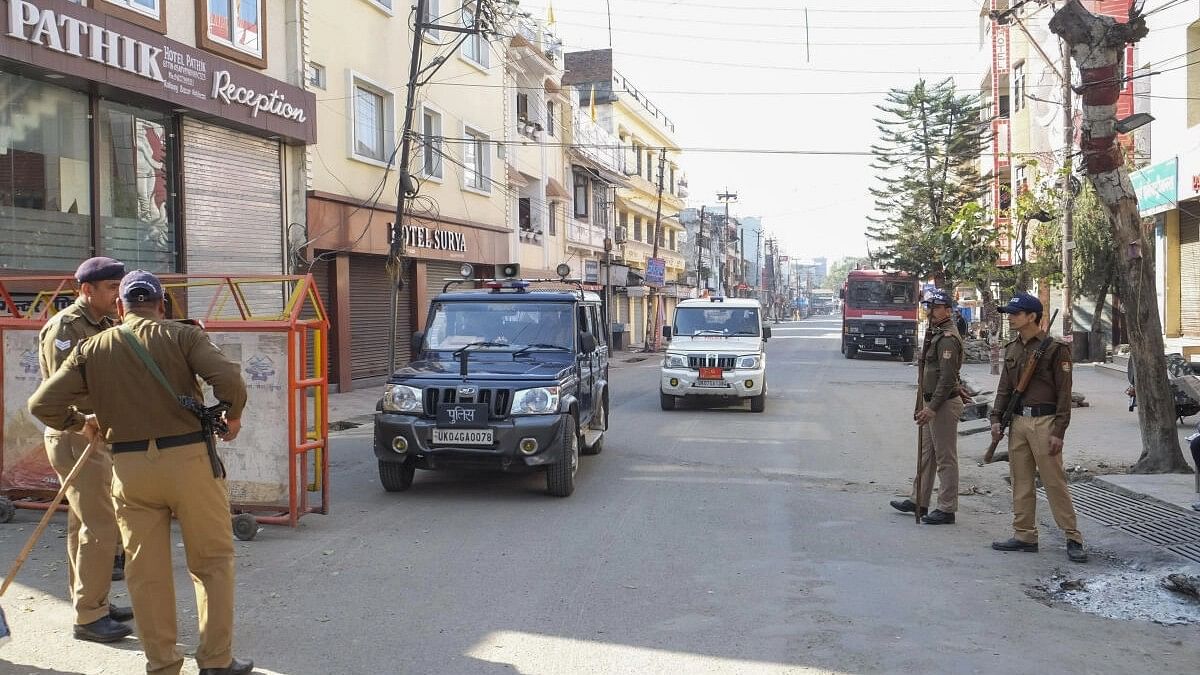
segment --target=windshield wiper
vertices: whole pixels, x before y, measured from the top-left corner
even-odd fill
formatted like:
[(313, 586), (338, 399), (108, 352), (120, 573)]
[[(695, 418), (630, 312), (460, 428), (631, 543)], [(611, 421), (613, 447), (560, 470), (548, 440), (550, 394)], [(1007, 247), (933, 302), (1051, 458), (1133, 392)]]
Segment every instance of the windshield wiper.
[(695, 336), (703, 334), (708, 334), (725, 335), (725, 330), (707, 329), (701, 329), (693, 332), (690, 336)]
[(548, 349), (562, 351), (572, 351), (571, 348), (545, 343), (533, 343), (519, 349), (513, 353), (514, 357), (525, 354), (534, 349)]
[(459, 359), (460, 365), (460, 376), (465, 377), (468, 375), (468, 355), (472, 350), (473, 347), (507, 347), (508, 345), (503, 343), (488, 341), (479, 341), (467, 344), (453, 352), (453, 356)]
[(742, 331), (731, 334), (734, 336), (756, 336), (759, 334), (755, 332)]

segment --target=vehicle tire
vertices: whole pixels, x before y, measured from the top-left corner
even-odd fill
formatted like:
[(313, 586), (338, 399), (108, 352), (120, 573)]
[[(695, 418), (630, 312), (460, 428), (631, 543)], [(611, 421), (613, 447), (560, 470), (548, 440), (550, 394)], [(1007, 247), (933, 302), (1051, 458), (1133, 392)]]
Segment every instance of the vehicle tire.
[(408, 461), (402, 462), (380, 461), (378, 463), (378, 472), (381, 483), (386, 492), (400, 492), (408, 490), (412, 484), (415, 472), (415, 465)]
[[(591, 456), (600, 454), (603, 450), (604, 436), (602, 432), (601, 434), (592, 445), (581, 448), (581, 454)], [(607, 407), (602, 399), (600, 407), (596, 412), (594, 416), (593, 421), (599, 420), (602, 431), (607, 429)]]
[(851, 360), (855, 359), (857, 354), (857, 349), (852, 346), (847, 346), (844, 353), (846, 359)]
[(900, 356), (903, 362), (912, 362), (915, 354), (915, 349), (912, 347), (906, 347), (901, 350)]
[(757, 396), (751, 397), (750, 402), (750, 408), (753, 413), (761, 413), (765, 411), (766, 403), (766, 393), (765, 392)]
[(253, 514), (247, 513), (242, 513), (232, 516), (232, 528), (234, 536), (241, 541), (250, 541), (254, 539), (257, 534), (259, 529), (258, 524)]
[(846, 354), (846, 342), (844, 338), (843, 338), (841, 342), (840, 350), (842, 354)]
[(677, 404), (677, 400), (675, 396), (660, 392), (660, 405), (662, 410), (667, 411), (675, 410)]
[(561, 434), (560, 441), (564, 450), (562, 460), (547, 467), (546, 478), (546, 490), (549, 495), (559, 497), (569, 497), (575, 489), (575, 478), (579, 463), (580, 445), (576, 430), (575, 420), (571, 415), (567, 415), (561, 427)]
[(12, 521), (15, 515), (15, 506), (10, 498), (0, 497), (0, 523), (8, 523)]

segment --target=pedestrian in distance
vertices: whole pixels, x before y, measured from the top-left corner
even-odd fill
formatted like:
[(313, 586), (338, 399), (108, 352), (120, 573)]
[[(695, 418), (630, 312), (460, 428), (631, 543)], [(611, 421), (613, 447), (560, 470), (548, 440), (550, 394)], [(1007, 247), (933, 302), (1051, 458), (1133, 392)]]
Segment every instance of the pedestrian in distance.
[[(30, 412), (50, 427), (101, 437), (111, 444), (113, 454), (114, 494), (118, 523), (128, 551), (128, 583), (149, 673), (176, 675), (182, 670), (183, 656), (176, 646), (177, 632), (175, 593), (171, 561), (171, 515), (178, 520), (198, 606), (200, 640), (195, 656), (201, 675), (243, 675), (253, 670), (253, 662), (235, 659), (232, 654), (234, 607), (234, 556), (225, 473), (199, 417), (180, 403), (184, 396), (203, 401), (197, 377), (211, 385), (215, 397), (227, 407), (225, 441), (237, 437), (247, 396), (239, 365), (224, 356), (199, 326), (165, 320), (164, 292), (158, 279), (148, 272), (134, 271), (123, 277), (119, 289), (121, 324), (84, 342), (29, 400)], [(95, 415), (84, 415), (75, 406), (91, 400)]]
[[(1007, 540), (993, 542), (992, 549), (1003, 551), (1038, 552), (1038, 530), (1036, 519), (1035, 477), (1039, 475), (1056, 524), (1066, 535), (1068, 559), (1074, 562), (1087, 562), (1087, 556), (1082, 535), (1077, 528), (1077, 519), (1067, 485), (1062, 456), (1065, 434), (1071, 415), (1072, 369), (1070, 345), (1054, 339), (1034, 367), (1033, 375), (1012, 418), (1008, 436), (1010, 474), (1013, 493), (1013, 536)], [(994, 442), (1002, 437), (1001, 417), (1030, 358), (1047, 337), (1040, 327), (1044, 308), (1038, 298), (1027, 293), (1017, 293), (999, 312), (1007, 314), (1010, 327), (1018, 336), (1005, 345), (1004, 361), (991, 415), (991, 432)]]
[(968, 334), (968, 324), (962, 314), (961, 309), (956, 308), (954, 311), (954, 318), (956, 329), (960, 336), (965, 338)]
[[(134, 618), (130, 608), (109, 604), (111, 581), (123, 578), (124, 556), (112, 498), (112, 454), (106, 446), (93, 451), (65, 493), (68, 505), (67, 528), (67, 567), (70, 596), (74, 611), (73, 635), (77, 639), (105, 643), (121, 640), (134, 632), (124, 622)], [(74, 275), (79, 287), (76, 301), (50, 318), (39, 333), (39, 364), (43, 382), (53, 375), (82, 342), (112, 326), (117, 313), (117, 299), (120, 280), (126, 272), (122, 262), (106, 257), (94, 257), (80, 264)], [(46, 427), (44, 434), (44, 445), (50, 465), (62, 483), (84, 453), (89, 441), (83, 434)], [(91, 408), (81, 401), (81, 412), (90, 414)]]
[(957, 427), (964, 405), (960, 395), (959, 373), (963, 358), (963, 343), (955, 325), (951, 299), (946, 292), (935, 288), (924, 299), (929, 319), (929, 335), (919, 361), (921, 369), (921, 404), (914, 411), (913, 418), (917, 425), (927, 427), (921, 437), (920, 457), (918, 462), (921, 472), (914, 478), (912, 491), (908, 499), (891, 501), (890, 505), (901, 512), (914, 513), (920, 508), (925, 511), (931, 500), (935, 471), (938, 481), (938, 508), (923, 515), (921, 522), (932, 525), (955, 524), (958, 501), (959, 474), (957, 448)]

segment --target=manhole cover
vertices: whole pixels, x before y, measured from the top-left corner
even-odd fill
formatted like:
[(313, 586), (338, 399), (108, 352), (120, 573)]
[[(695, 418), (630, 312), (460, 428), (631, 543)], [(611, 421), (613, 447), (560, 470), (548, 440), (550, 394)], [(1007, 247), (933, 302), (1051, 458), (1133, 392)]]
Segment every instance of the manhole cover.
[[(1200, 562), (1200, 517), (1190, 515), (1184, 511), (1156, 503), (1137, 499), (1105, 489), (1093, 483), (1073, 483), (1068, 485), (1076, 511), (1109, 527), (1129, 534), (1194, 562)], [(1044, 497), (1044, 489), (1039, 488), (1038, 493)]]

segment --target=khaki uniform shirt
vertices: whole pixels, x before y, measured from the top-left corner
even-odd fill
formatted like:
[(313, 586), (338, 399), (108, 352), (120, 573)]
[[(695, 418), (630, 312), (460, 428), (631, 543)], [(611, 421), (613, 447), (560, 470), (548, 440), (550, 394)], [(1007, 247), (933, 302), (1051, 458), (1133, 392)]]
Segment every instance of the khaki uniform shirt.
[(951, 317), (930, 328), (931, 334), (928, 347), (924, 352), (921, 366), (923, 370), (922, 378), (923, 398), (927, 399), (925, 405), (936, 412), (947, 399), (958, 396), (959, 386), (959, 374), (963, 357), (963, 343)]
[[(1072, 368), (1070, 348), (1066, 343), (1055, 340), (1043, 355), (1025, 392), (1022, 401), (1022, 406), (1041, 405), (1055, 405), (1056, 411), (1051, 429), (1052, 436), (1062, 439), (1070, 422), (1072, 398)], [(1004, 363), (991, 417), (992, 423), (999, 423), (1028, 360), (1046, 335), (1040, 332), (1025, 342), (1018, 337), (1005, 345)]]
[[(104, 438), (109, 443), (140, 440), (185, 434), (200, 431), (200, 421), (170, 396), (117, 330), (113, 328), (84, 342), (49, 379), (44, 382), (29, 400), (30, 413), (54, 429), (79, 431), (85, 418), (72, 406), (85, 399), (91, 401)], [(247, 399), (246, 387), (238, 364), (225, 357), (201, 328), (172, 321), (151, 319), (129, 314), (123, 320), (139, 338), (177, 395), (187, 395), (202, 400), (197, 375), (212, 386), (217, 399), (229, 405), (228, 419), (239, 419)]]
[[(83, 299), (79, 298), (73, 304), (57, 313), (46, 322), (39, 333), (39, 366), (43, 381), (50, 377), (73, 352), (76, 347), (85, 340), (114, 325), (114, 320), (106, 315), (95, 321), (85, 306)], [(85, 412), (91, 412), (90, 408), (85, 402), (80, 402), (79, 408)]]

